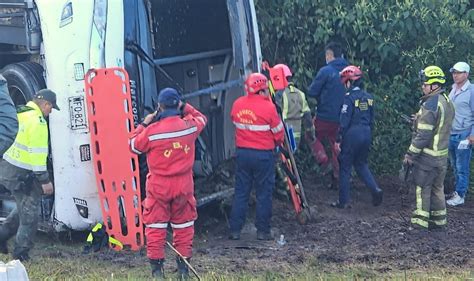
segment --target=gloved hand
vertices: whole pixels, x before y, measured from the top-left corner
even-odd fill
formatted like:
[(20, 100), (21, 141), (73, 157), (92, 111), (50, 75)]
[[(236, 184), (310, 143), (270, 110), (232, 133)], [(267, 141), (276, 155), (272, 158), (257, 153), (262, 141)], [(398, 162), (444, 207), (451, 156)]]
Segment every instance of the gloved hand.
[(341, 152), (340, 142), (337, 142), (334, 144), (335, 150), (338, 154)]
[(409, 166), (413, 165), (413, 156), (409, 154), (405, 154), (403, 162), (405, 165), (409, 165)]

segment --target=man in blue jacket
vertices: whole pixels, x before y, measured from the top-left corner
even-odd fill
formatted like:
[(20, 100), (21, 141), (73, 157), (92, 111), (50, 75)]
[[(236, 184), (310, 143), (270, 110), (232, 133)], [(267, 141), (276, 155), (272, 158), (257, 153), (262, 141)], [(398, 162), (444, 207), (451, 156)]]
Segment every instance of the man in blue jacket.
[(317, 101), (316, 115), (314, 123), (316, 132), (316, 140), (313, 144), (312, 150), (318, 164), (326, 171), (329, 165), (329, 160), (326, 152), (321, 142), (325, 140), (329, 143), (331, 152), (331, 160), (333, 172), (332, 177), (332, 187), (336, 189), (339, 175), (338, 153), (335, 148), (335, 143), (339, 128), (339, 116), (344, 97), (345, 91), (344, 87), (340, 81), (339, 72), (348, 66), (348, 62), (342, 57), (342, 48), (338, 43), (332, 42), (325, 47), (326, 65), (320, 69), (309, 88), (309, 96), (315, 98)]

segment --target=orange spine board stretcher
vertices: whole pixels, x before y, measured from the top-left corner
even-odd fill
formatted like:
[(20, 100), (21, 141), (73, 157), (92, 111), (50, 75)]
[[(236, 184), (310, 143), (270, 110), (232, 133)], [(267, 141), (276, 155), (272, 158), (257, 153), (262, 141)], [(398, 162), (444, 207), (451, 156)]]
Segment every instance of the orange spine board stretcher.
[[(286, 124), (283, 122), (285, 131), (284, 138), (284, 142), (282, 146), (288, 153), (288, 157), (281, 153), (280, 156), (282, 163), (287, 167), (287, 171), (296, 179), (294, 183), (288, 173), (286, 178), (292, 201), (295, 211), (297, 219), (300, 224), (306, 224), (311, 218), (310, 210), (304, 191), (302, 183), (294, 158), (294, 156), (291, 151), (289, 137)], [(283, 90), (288, 86), (288, 82), (285, 76), (282, 68), (272, 68), (267, 61), (262, 61), (262, 70), (267, 72), (269, 77), (268, 84), (272, 99), (272, 101), (275, 105), (280, 118), (283, 120), (282, 113), (275, 99), (275, 91)]]
[[(122, 68), (106, 68), (102, 69), (90, 69), (85, 78), (86, 97), (91, 135), (91, 143), (98, 190), (104, 223), (110, 236), (118, 240), (124, 245), (133, 250), (138, 250), (143, 246), (144, 242), (138, 161), (138, 157), (129, 151), (129, 136), (134, 127), (131, 102), (129, 78), (127, 72)], [(117, 247), (112, 247), (116, 250), (121, 250)]]

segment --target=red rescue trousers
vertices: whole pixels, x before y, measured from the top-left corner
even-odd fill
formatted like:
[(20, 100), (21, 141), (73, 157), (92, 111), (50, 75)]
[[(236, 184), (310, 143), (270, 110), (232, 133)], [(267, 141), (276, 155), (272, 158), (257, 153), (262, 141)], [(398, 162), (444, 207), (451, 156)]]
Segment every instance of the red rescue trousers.
[(194, 222), (197, 218), (196, 203), (193, 193), (194, 186), (192, 173), (188, 173), (183, 175), (168, 177), (149, 175), (147, 179), (146, 192), (146, 198), (144, 201), (143, 219), (146, 226), (145, 234), (147, 239), (147, 255), (149, 259), (161, 259), (165, 258), (165, 248), (168, 223), (171, 225), (173, 232), (173, 245), (183, 256), (188, 258), (192, 256), (192, 246), (194, 234)]
[(325, 121), (315, 118), (314, 123), (316, 134), (316, 141), (312, 145), (312, 152), (314, 157), (320, 166), (326, 166), (330, 163), (322, 141), (326, 140), (330, 146), (331, 154), (331, 159), (333, 174), (333, 178), (339, 178), (339, 169), (338, 154), (335, 147), (335, 144), (339, 128), (338, 124), (333, 122)]

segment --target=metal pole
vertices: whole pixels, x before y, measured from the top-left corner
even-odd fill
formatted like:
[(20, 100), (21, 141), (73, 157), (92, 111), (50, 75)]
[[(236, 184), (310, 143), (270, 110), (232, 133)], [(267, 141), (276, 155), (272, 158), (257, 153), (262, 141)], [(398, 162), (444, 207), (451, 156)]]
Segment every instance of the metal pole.
[(178, 252), (176, 248), (173, 247), (169, 241), (166, 241), (167, 245), (179, 256), (180, 256), (185, 263), (188, 267), (193, 273), (197, 278), (200, 281), (201, 279), (197, 272), (196, 271), (192, 266), (181, 253)]

